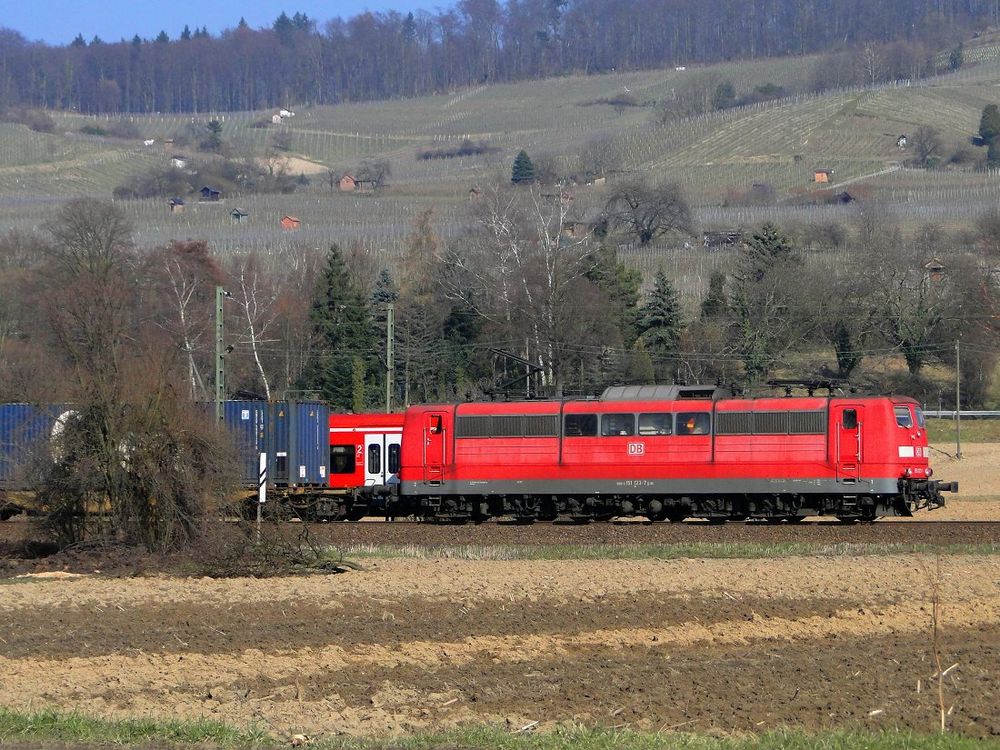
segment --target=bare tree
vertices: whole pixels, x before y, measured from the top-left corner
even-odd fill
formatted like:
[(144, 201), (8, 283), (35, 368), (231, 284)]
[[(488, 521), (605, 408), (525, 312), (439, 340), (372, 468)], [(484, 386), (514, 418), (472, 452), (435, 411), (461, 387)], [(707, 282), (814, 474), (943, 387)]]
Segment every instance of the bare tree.
[(992, 257), (1000, 257), (1000, 210), (992, 209), (980, 215), (976, 220), (975, 225), (977, 240), (984, 250)]
[(641, 181), (634, 181), (615, 187), (607, 199), (606, 210), (609, 224), (638, 240), (641, 245), (645, 245), (662, 236), (675, 231), (691, 234), (694, 229), (694, 221), (688, 204), (679, 185), (675, 183), (662, 183), (652, 187)]
[(161, 300), (150, 300), (154, 306), (158, 302), (165, 309), (156, 321), (174, 340), (186, 359), (189, 390), (192, 399), (208, 399), (208, 394), (198, 363), (204, 364), (209, 356), (212, 336), (215, 285), (221, 283), (221, 273), (215, 261), (210, 256), (207, 243), (203, 241), (174, 242), (152, 253), (147, 262), (147, 271)]
[(931, 126), (923, 125), (917, 128), (912, 137), (915, 160), (920, 166), (931, 166), (940, 160), (943, 147), (941, 139), (937, 129)]
[(174, 383), (180, 369), (175, 348), (164, 345), (162, 329), (145, 319), (140, 299), (147, 285), (139, 275), (128, 222), (113, 205), (86, 199), (67, 203), (51, 228), (55, 242), (44, 275), (48, 317), (54, 333), (54, 353), (71, 367), (75, 416), (65, 424), (61, 460), (46, 464), (39, 491), (40, 499), (51, 511), (46, 521), (62, 542), (73, 542), (93, 534), (108, 535), (159, 550), (183, 545), (195, 538), (208, 496), (221, 497), (226, 489), (220, 467), (227, 466), (219, 440)]
[(570, 207), (558, 196), (545, 195), (536, 186), (518, 190), (495, 184), (486, 187), (476, 204), (472, 231), (447, 248), (443, 281), (449, 295), (482, 316), (501, 341), (542, 368), (542, 386), (559, 392), (564, 382), (572, 350), (579, 354), (579, 343), (608, 341), (607, 316), (599, 315), (607, 306), (600, 303), (600, 293), (586, 275), (595, 266), (590, 237), (569, 237), (562, 230)]
[(732, 278), (730, 335), (733, 349), (743, 362), (746, 379), (751, 387), (766, 375), (783, 356), (807, 338), (813, 326), (806, 312), (809, 297), (802, 285), (802, 259), (775, 225), (765, 224), (748, 239), (746, 251), (741, 257)]
[(256, 255), (247, 255), (235, 258), (231, 273), (234, 278), (234, 299), (240, 309), (241, 327), (240, 343), (249, 346), (256, 370), (264, 389), (266, 399), (270, 401), (272, 393), (271, 383), (262, 361), (262, 346), (269, 342), (267, 338), (278, 323), (275, 307), (278, 291), (266, 280)]
[(883, 79), (885, 72), (885, 65), (882, 52), (879, 46), (872, 42), (868, 42), (859, 50), (857, 61), (866, 82), (873, 85)]
[(392, 172), (390, 162), (385, 159), (367, 159), (361, 163), (358, 169), (356, 177), (360, 182), (370, 184), (373, 190), (378, 191), (387, 186), (389, 178)]
[(878, 311), (877, 321), (879, 330), (885, 340), (901, 352), (912, 375), (918, 374), (928, 359), (934, 357), (936, 335), (947, 314), (946, 286), (925, 267), (930, 259), (928, 253), (932, 252), (934, 231), (926, 232), (924, 238), (913, 243), (904, 243), (898, 228), (892, 221), (884, 221), (881, 230), (868, 234), (868, 240), (863, 246), (866, 251), (865, 273), (871, 278), (872, 299)]

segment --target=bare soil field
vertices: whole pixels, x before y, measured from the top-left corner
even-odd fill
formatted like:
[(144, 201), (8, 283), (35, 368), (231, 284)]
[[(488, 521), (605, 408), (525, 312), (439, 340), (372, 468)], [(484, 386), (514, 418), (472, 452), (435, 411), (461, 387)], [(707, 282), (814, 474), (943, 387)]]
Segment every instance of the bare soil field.
[[(318, 525), (311, 530), (315, 540), (348, 548), (420, 546), (430, 559), (366, 558), (361, 570), (338, 575), (219, 579), (173, 577), (156, 574), (157, 560), (121, 553), (16, 560), (10, 553), (33, 536), (31, 523), (0, 523), (0, 640), (0, 705), (17, 711), (52, 707), (106, 717), (212, 718), (240, 727), (259, 726), (278, 736), (382, 735), (486, 722), (545, 730), (566, 723), (655, 731), (756, 732), (788, 725), (814, 730), (842, 727), (903, 728), (932, 733), (939, 723), (932, 613), (935, 589), (941, 608), (937, 653), (946, 672), (942, 685), (950, 729), (975, 737), (1000, 737), (1000, 555), (951, 555), (955, 546), (1000, 544), (1000, 486), (995, 473), (1000, 446), (966, 446), (962, 462), (941, 455), (935, 463), (937, 477), (963, 485), (946, 508), (908, 520), (849, 526), (814, 520), (795, 526), (679, 524), (508, 525), (495, 523), (459, 527), (377, 522)], [(674, 544), (689, 542), (722, 544), (800, 542), (810, 545), (913, 544), (945, 550), (944, 554), (733, 559), (500, 561), (450, 559), (453, 546), (612, 545)]]
[(941, 602), (940, 656), (945, 667), (944, 694), (951, 728), (977, 738), (1000, 734), (1000, 557), (943, 556), (938, 576), (933, 556), (749, 560), (539, 561), (378, 560), (348, 574), (270, 579), (102, 578), (21, 578), (0, 585), (0, 705), (19, 710), (53, 706), (105, 717), (144, 716), (218, 719), (238, 726), (259, 725), (278, 735), (384, 734), (485, 722), (544, 728), (567, 722), (641, 729), (742, 732), (792, 725), (815, 729), (844, 726), (899, 727), (932, 732), (938, 720), (931, 614), (935, 581)]

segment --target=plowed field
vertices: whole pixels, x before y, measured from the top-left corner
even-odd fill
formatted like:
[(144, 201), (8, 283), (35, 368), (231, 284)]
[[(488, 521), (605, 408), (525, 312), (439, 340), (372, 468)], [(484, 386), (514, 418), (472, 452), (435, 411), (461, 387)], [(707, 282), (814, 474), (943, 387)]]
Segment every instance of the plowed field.
[(238, 725), (261, 724), (277, 734), (371, 734), (486, 721), (519, 726), (568, 722), (637, 728), (744, 731), (789, 724), (815, 729), (847, 725), (896, 726), (932, 731), (938, 720), (932, 633), (932, 592), (937, 582), (941, 604), (940, 656), (948, 672), (943, 687), (952, 728), (977, 737), (1000, 733), (1000, 557), (944, 556), (937, 576), (934, 557), (795, 558), (771, 560), (522, 561), (380, 560), (350, 574), (262, 580), (238, 579), (115, 578), (23, 579), (0, 586), (0, 705), (18, 709), (54, 706), (105, 716), (211, 717)]
[[(148, 576), (150, 564), (106, 559), (105, 574), (95, 575), (93, 557), (3, 561), (6, 573), (65, 569), (86, 574), (67, 578), (33, 577), (0, 580), (0, 705), (21, 711), (50, 706), (102, 716), (210, 717), (239, 726), (260, 725), (276, 735), (380, 734), (485, 722), (543, 728), (566, 722), (651, 730), (756, 732), (788, 724), (814, 730), (836, 727), (902, 727), (931, 733), (939, 720), (932, 614), (935, 595), (940, 605), (937, 653), (946, 672), (942, 687), (950, 728), (974, 737), (1000, 736), (1000, 556), (951, 554), (960, 545), (996, 545), (1000, 540), (996, 447), (968, 446), (965, 461), (937, 461), (939, 477), (962, 482), (962, 492), (944, 509), (909, 520), (852, 526), (813, 522), (793, 526), (680, 524), (431, 526), (423, 524), (371, 522), (313, 527), (314, 539), (347, 547), (419, 545), (430, 550), (430, 559), (366, 558), (363, 571), (305, 577), (220, 580)], [(803, 542), (826, 556), (747, 560), (727, 559), (504, 561), (450, 559), (453, 546), (674, 544)], [(944, 554), (849, 556), (850, 544), (919, 544)], [(31, 530), (26, 523), (0, 524), (0, 543), (14, 549)]]

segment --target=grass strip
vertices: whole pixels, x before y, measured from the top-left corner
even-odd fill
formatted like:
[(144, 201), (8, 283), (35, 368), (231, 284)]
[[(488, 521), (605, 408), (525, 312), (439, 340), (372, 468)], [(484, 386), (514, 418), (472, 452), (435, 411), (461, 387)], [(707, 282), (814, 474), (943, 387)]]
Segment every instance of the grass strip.
[[(313, 737), (304, 746), (318, 750), (747, 750), (898, 750), (978, 750), (982, 748), (1000, 748), (999, 740), (978, 740), (948, 733), (927, 735), (896, 731), (837, 730), (814, 734), (792, 728), (734, 737), (722, 737), (675, 731), (643, 732), (624, 729), (559, 726), (550, 731), (534, 731), (532, 724), (522, 729), (485, 725), (434, 732), (422, 732), (391, 738)], [(80, 747), (115, 746), (130, 748), (196, 747), (201, 749), (284, 748), (290, 745), (289, 737), (279, 737), (260, 731), (241, 731), (211, 720), (177, 721), (145, 719), (99, 720), (76, 713), (45, 710), (33, 713), (19, 713), (0, 708), (0, 743), (22, 747), (64, 749), (69, 742)]]
[(341, 740), (317, 745), (323, 750), (474, 750), (493, 748), (500, 750), (855, 750), (860, 747), (869, 750), (968, 750), (986, 748), (1000, 748), (1000, 741), (980, 741), (951, 734), (925, 735), (902, 732), (835, 731), (815, 734), (789, 729), (739, 737), (715, 737), (691, 733), (667, 731), (653, 733), (614, 729), (560, 728), (550, 732), (512, 732), (508, 729), (488, 726), (453, 730), (438, 734), (420, 734), (393, 740)]
[[(963, 443), (995, 443), (1000, 442), (1000, 419), (962, 419), (961, 424), (961, 438)], [(950, 444), (954, 447), (956, 436), (956, 425), (953, 419), (934, 418), (927, 420), (926, 425), (928, 440), (933, 444), (939, 444), (943, 448)]]
[(30, 713), (16, 712), (0, 707), (0, 744), (43, 741), (64, 743), (111, 744), (127, 747), (169, 744), (181, 746), (193, 745), (224, 748), (275, 747), (274, 739), (263, 732), (238, 730), (218, 722), (206, 720), (185, 721), (144, 718), (132, 718), (113, 720), (96, 719), (74, 712), (64, 712), (48, 709)]
[(630, 560), (700, 558), (723, 559), (746, 559), (800, 557), (890, 556), (911, 554), (1000, 555), (1000, 543), (935, 545), (922, 543), (831, 543), (784, 542), (768, 543), (738, 542), (687, 542), (666, 544), (531, 545), (350, 545), (336, 551), (351, 558), (395, 558), (489, 560)]

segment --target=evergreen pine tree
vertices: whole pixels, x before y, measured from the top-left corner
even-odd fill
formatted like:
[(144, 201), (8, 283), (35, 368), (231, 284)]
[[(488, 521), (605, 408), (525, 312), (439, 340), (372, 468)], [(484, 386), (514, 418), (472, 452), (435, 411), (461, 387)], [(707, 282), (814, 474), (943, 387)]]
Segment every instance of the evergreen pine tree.
[(731, 81), (728, 80), (721, 83), (716, 87), (712, 100), (712, 105), (714, 109), (719, 110), (733, 107), (736, 103), (736, 96), (735, 89)]
[(353, 283), (338, 245), (333, 245), (311, 305), (310, 318), (313, 328), (313, 347), (298, 383), (299, 388), (318, 391), (323, 399), (338, 409), (355, 409), (364, 402), (365, 383), (373, 369), (372, 352), (376, 351), (376, 332), (365, 296)]
[(701, 305), (701, 320), (709, 320), (721, 317), (726, 311), (729, 305), (725, 290), (726, 274), (719, 270), (715, 270), (710, 274), (708, 291)]
[(517, 155), (513, 163), (511, 181), (515, 184), (530, 183), (535, 180), (535, 168), (531, 160), (526, 151), (522, 150)]
[(770, 369), (779, 353), (789, 345), (795, 321), (789, 317), (788, 309), (792, 299), (786, 286), (800, 260), (789, 240), (776, 226), (767, 222), (748, 239), (746, 252), (740, 259), (733, 276), (732, 317), (731, 331), (735, 348), (743, 361), (745, 377), (749, 385), (755, 383)]
[(376, 308), (380, 308), (397, 300), (399, 296), (397, 287), (391, 273), (388, 269), (383, 268), (380, 272), (375, 284), (375, 288), (372, 293), (371, 300), (372, 306)]
[(737, 280), (755, 283), (760, 282), (769, 271), (777, 265), (796, 260), (796, 256), (789, 240), (774, 224), (767, 222), (747, 240), (747, 252), (742, 258), (737, 271)]
[(952, 50), (949, 56), (949, 69), (953, 71), (962, 68), (964, 64), (964, 44), (960, 41), (958, 45), (954, 48)]
[(626, 347), (631, 347), (640, 333), (636, 329), (640, 289), (642, 281), (641, 272), (630, 268), (620, 261), (614, 248), (603, 244), (589, 254), (588, 261), (590, 267), (584, 276), (603, 291), (609, 301), (616, 327), (621, 331), (623, 342)]
[(192, 33), (188, 25), (186, 23), (180, 35), (180, 40), (190, 40), (192, 37)]
[(655, 276), (653, 286), (647, 296), (645, 304), (640, 311), (637, 327), (640, 334), (640, 341), (654, 363), (654, 370), (661, 379), (673, 369), (669, 359), (676, 351), (683, 324), (679, 300), (672, 284), (661, 269)]

